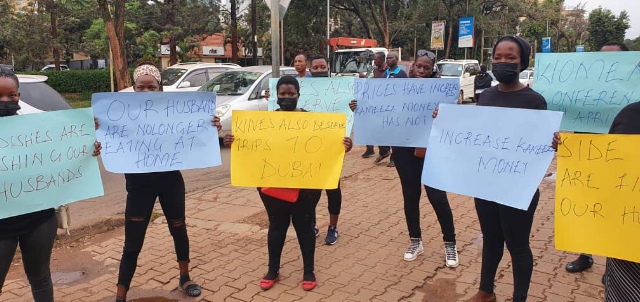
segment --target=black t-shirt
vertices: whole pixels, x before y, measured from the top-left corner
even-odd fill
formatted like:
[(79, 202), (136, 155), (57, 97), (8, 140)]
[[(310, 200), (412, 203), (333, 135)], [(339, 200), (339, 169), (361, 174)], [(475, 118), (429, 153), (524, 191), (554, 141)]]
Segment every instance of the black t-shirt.
[(632, 103), (623, 108), (614, 119), (609, 132), (611, 134), (640, 134), (640, 103)]
[(484, 74), (480, 73), (482, 74), (477, 74), (474, 80), (474, 83), (475, 89), (484, 89), (489, 88), (491, 87), (492, 79), (489, 75), (485, 73)]
[(547, 110), (547, 104), (544, 98), (538, 93), (529, 87), (524, 88), (518, 91), (504, 92), (498, 90), (498, 86), (493, 86), (480, 94), (476, 104), (479, 106), (486, 106), (503, 107), (514, 108)]
[(29, 232), (47, 221), (53, 216), (55, 215), (55, 210), (51, 208), (40, 211), (2, 219), (0, 219), (0, 238), (9, 238), (19, 236)]
[(387, 68), (385, 75), (387, 78), (408, 78), (408, 77), (407, 73), (398, 66), (395, 67), (394, 70), (389, 69), (391, 68)]

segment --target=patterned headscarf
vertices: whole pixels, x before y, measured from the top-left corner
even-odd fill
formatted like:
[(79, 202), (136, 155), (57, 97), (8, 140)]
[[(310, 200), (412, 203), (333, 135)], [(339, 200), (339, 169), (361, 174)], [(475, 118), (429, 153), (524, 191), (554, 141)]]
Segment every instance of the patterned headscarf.
[(141, 76), (144, 75), (149, 75), (154, 77), (158, 82), (160, 84), (162, 83), (161, 79), (161, 75), (159, 71), (155, 66), (148, 64), (143, 64), (145, 65), (141, 65), (136, 68), (133, 74), (134, 82)]

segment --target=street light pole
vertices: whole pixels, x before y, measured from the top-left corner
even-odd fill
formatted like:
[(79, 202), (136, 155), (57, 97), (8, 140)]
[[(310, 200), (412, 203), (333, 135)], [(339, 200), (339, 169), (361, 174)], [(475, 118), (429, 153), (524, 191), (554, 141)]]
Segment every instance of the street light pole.
[(327, 20), (326, 37), (327, 41), (326, 42), (326, 55), (327, 59), (329, 58), (330, 48), (329, 44), (330, 34), (330, 0), (327, 0)]
[(279, 14), (279, 0), (268, 0), (271, 1), (271, 27), (272, 41), (271, 45), (272, 49), (272, 78), (280, 78), (280, 73), (279, 69), (280, 65), (280, 37)]

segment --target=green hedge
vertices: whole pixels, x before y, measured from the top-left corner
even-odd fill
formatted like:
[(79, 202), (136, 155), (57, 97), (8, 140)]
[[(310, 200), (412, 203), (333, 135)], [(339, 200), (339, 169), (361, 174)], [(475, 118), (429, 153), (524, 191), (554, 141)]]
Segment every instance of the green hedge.
[[(61, 93), (84, 93), (88, 92), (92, 93), (101, 92), (106, 92), (110, 91), (109, 69), (97, 69), (93, 70), (74, 70), (55, 72), (57, 71), (32, 73), (35, 74), (41, 74), (48, 77), (46, 83), (55, 90)], [(117, 90), (117, 85), (114, 72), (114, 84)], [(130, 75), (132, 79), (133, 69), (130, 69)]]

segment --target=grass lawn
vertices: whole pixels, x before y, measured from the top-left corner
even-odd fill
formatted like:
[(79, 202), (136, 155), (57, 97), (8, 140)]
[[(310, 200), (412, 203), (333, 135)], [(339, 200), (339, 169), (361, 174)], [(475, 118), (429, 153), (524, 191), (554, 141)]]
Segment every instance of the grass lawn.
[(73, 108), (84, 108), (91, 107), (91, 93), (61, 93), (61, 94), (70, 104)]

